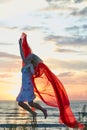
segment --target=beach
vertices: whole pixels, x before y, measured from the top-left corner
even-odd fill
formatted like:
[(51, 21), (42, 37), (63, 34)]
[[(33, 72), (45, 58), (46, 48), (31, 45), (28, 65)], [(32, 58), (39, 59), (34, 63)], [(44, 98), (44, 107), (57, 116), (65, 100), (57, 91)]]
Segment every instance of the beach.
[[(47, 119), (44, 119), (43, 113), (42, 113), (38, 110), (34, 110), (37, 112), (37, 116), (35, 120), (33, 120), (33, 118), (30, 113), (27, 112), (18, 106), (17, 102), (13, 101), (0, 101), (0, 130), (23, 130), (21, 129), (26, 130), (54, 130), (52, 129), (57, 130), (74, 130), (71, 128), (69, 128), (63, 124), (60, 124), (59, 121), (59, 110), (56, 108), (51, 107), (46, 105), (40, 101), (36, 101), (39, 103), (45, 107), (43, 108), (46, 108), (48, 112), (48, 116)], [(84, 105), (87, 105), (87, 101), (71, 101), (71, 107), (74, 114), (77, 120), (81, 120), (79, 115), (82, 111)], [(86, 123), (87, 123), (86, 120), (87, 122), (87, 116), (82, 120)], [(87, 107), (86, 109), (86, 114), (87, 112)]]

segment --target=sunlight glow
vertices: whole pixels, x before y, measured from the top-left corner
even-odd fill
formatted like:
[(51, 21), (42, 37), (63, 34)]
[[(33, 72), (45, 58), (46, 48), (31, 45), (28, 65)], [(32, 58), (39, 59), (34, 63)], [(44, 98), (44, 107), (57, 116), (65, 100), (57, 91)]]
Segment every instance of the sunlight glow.
[[(21, 86), (21, 59), (19, 49), (19, 45), (18, 41), (20, 37), (22, 32), (25, 32), (27, 35), (27, 40), (29, 45), (34, 53), (41, 57), (41, 58), (45, 63), (60, 79), (66, 88), (70, 98), (73, 99), (87, 99), (86, 92), (87, 94), (87, 81), (86, 76), (87, 78), (87, 46), (86, 41), (87, 43), (87, 27), (86, 23), (87, 19), (87, 9), (86, 4), (87, 6), (87, 1), (85, 0), (76, 2), (73, 0), (67, 1), (69, 2), (64, 1), (38, 0), (2, 0), (0, 3), (0, 58), (0, 100), (5, 99), (11, 100), (15, 100), (20, 90)], [(38, 84), (38, 87), (42, 85)], [(83, 95), (80, 97), (81, 93)]]

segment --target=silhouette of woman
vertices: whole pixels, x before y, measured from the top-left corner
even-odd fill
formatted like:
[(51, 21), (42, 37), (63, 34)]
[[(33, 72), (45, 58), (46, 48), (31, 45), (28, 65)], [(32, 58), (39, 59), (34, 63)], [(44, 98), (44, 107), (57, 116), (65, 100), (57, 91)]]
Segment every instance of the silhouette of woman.
[[(42, 107), (37, 103), (36, 104), (33, 100), (35, 99), (34, 88), (33, 78), (32, 78), (34, 74), (35, 76), (35, 71), (34, 69), (35, 65), (36, 64), (32, 63), (32, 56), (34, 55), (30, 54), (26, 57), (24, 55), (22, 48), (22, 42), (26, 36), (24, 33), (23, 33), (19, 41), (19, 44), (21, 57), (25, 65), (23, 66), (21, 72), (22, 70), (22, 84), (20, 92), (16, 100), (18, 101), (18, 105), (20, 106), (31, 113), (33, 116), (36, 116), (36, 112), (32, 111), (33, 110), (29, 107), (33, 107), (42, 111), (46, 119), (47, 117), (47, 110)], [(24, 102), (28, 102), (28, 106), (26, 103)]]

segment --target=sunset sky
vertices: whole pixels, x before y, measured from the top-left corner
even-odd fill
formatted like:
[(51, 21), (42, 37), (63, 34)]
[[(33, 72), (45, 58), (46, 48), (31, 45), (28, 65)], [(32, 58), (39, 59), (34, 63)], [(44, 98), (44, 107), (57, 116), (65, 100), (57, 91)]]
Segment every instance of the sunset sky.
[(18, 41), (20, 37), (22, 32), (25, 32), (27, 35), (27, 40), (33, 51), (35, 53), (40, 56), (49, 68), (56, 74), (63, 84), (64, 85), (70, 99), (71, 100), (87, 100), (87, 0), (0, 0), (0, 100), (15, 100), (17, 95), (18, 95), (21, 85), (21, 59), (19, 51), (19, 46)]

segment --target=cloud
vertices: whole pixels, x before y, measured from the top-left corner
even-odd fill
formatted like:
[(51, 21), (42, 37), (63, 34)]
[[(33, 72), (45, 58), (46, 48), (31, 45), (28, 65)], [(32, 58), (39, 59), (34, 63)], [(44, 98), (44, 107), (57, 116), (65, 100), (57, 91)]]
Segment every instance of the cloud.
[(85, 0), (46, 0), (48, 3), (52, 5), (52, 4), (55, 5), (59, 4), (59, 5), (63, 4), (62, 5), (66, 4), (75, 3), (80, 3), (84, 1)]
[(78, 16), (87, 16), (87, 7), (86, 7), (81, 10), (74, 10), (71, 14), (71, 15)]
[[(0, 72), (3, 73), (3, 72), (10, 73), (17, 72), (20, 67), (21, 69), (21, 61), (19, 56), (13, 55), (8, 53), (2, 52), (0, 52)], [(7, 75), (7, 74), (6, 73), (6, 75)], [(3, 74), (3, 76), (4, 76), (4, 75)]]
[(70, 72), (64, 72), (66, 73), (61, 73), (57, 76), (62, 77), (73, 77), (74, 75), (74, 73)]
[[(55, 51), (61, 53), (82, 53), (82, 51), (80, 51), (72, 49), (67, 49), (61, 48), (63, 49), (59, 48), (56, 48)], [(83, 53), (84, 53), (84, 52), (83, 51)]]
[(83, 61), (77, 60), (79, 61), (73, 60), (69, 61), (66, 61), (63, 66), (63, 63), (62, 66), (68, 69), (77, 70), (87, 70), (87, 61)]
[(48, 65), (52, 68), (55, 68), (56, 70), (60, 69), (58, 70), (62, 69), (62, 71), (65, 70), (78, 71), (86, 71), (87, 69), (87, 61), (75, 60), (69, 60), (67, 59), (63, 60), (59, 60), (54, 58), (51, 58), (47, 59), (47, 61)]
[[(84, 23), (81, 23), (80, 20), (76, 23), (76, 25), (70, 27), (67, 27), (65, 28), (68, 33), (70, 33), (72, 36), (75, 36), (78, 37), (82, 43), (82, 40), (84, 41), (84, 40), (86, 40), (86, 39), (83, 39), (84, 36), (86, 38), (87, 37), (87, 26), (84, 20)], [(79, 23), (81, 24), (79, 25)], [(81, 25), (82, 24), (82, 25)], [(82, 40), (81, 40), (82, 39)]]
[(6, 1), (6, 3), (12, 0), (0, 0), (0, 4), (3, 3), (5, 3)]
[(87, 8), (86, 6), (83, 10), (79, 11), (79, 14), (82, 15), (87, 15)]
[(4, 72), (5, 73), (0, 73), (0, 80), (3, 79), (10, 77), (12, 77), (12, 75)]
[[(20, 59), (20, 57), (15, 55), (4, 52), (0, 52), (0, 58), (10, 58), (14, 59), (12, 58), (16, 59)], [(6, 43), (6, 45), (7, 45), (7, 44)]]
[(87, 29), (87, 24), (84, 24), (82, 27), (85, 29)]
[(87, 90), (86, 85), (87, 85), (87, 81), (86, 76), (87, 78), (87, 73), (84, 72), (86, 71), (75, 72), (77, 71), (73, 71), (71, 72), (67, 71), (62, 73), (61, 71), (60, 74), (59, 73), (58, 77), (62, 82), (64, 85), (68, 87), (69, 86), (73, 86), (74, 88), (75, 85), (79, 87), (80, 88), (81, 87), (82, 89), (84, 83), (84, 91)]
[(6, 45), (7, 46), (12, 44), (9, 43), (0, 43), (0, 46)]
[(75, 31), (79, 32), (80, 29), (85, 31), (86, 29), (87, 31), (87, 24), (85, 23), (82, 24), (84, 25), (75, 25), (70, 27), (66, 27), (66, 30), (69, 31), (74, 31), (75, 33)]
[(65, 28), (67, 29), (65, 30), (70, 31), (75, 30), (73, 31), (79, 30), (80, 27), (76, 25), (73, 26)]
[(76, 3), (80, 3), (84, 1), (83, 0), (72, 0)]
[[(78, 11), (80, 9), (80, 7), (83, 7), (87, 5), (83, 3), (86, 3), (86, 0), (46, 0), (47, 1), (49, 6), (46, 7), (46, 8), (44, 8), (44, 11), (52, 11), (52, 10), (55, 11), (56, 10), (57, 12), (61, 14), (63, 13), (63, 14), (66, 13), (67, 11), (69, 11), (68, 13), (71, 13), (72, 10), (74, 12), (74, 11)], [(85, 5), (83, 6), (83, 5)], [(60, 12), (60, 11), (62, 11)], [(82, 6), (81, 5), (82, 5)]]
[(3, 29), (12, 30), (19, 28), (16, 26), (9, 26), (4, 24), (6, 23), (2, 24)]
[(50, 35), (46, 37), (45, 36), (45, 40), (50, 41), (54, 41), (58, 46), (61, 45), (61, 46), (64, 45), (74, 46), (72, 45), (79, 46), (77, 45), (82, 46), (87, 46), (87, 37), (83, 38), (84, 37), (79, 37), (71, 36), (73, 37), (67, 36), (63, 37), (65, 36), (60, 36)]
[[(13, 73), (18, 73), (20, 70), (21, 66), (21, 62), (19, 62), (15, 60), (11, 61), (2, 61), (4, 62), (0, 61), (0, 73), (4, 73), (5, 72), (10, 74)], [(6, 75), (7, 75), (7, 74), (6, 73)]]
[(30, 26), (26, 25), (28, 26), (25, 25), (25, 26), (20, 29), (24, 31), (25, 30), (29, 31), (41, 29), (43, 28), (40, 26)]

